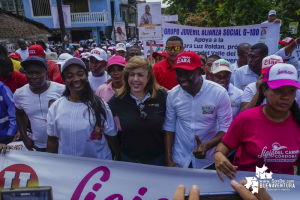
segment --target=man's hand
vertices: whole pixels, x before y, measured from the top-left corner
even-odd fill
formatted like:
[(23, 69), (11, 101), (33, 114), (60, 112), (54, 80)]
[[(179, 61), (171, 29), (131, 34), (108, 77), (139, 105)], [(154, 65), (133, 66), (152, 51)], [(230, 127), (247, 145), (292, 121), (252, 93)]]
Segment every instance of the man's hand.
[(2, 150), (2, 155), (4, 156), (6, 152), (10, 151), (8, 150), (12, 148), (4, 144), (0, 144), (0, 154)]
[(202, 142), (199, 138), (197, 134), (195, 135), (195, 139), (197, 142), (197, 147), (198, 148), (194, 149), (193, 153), (196, 158), (200, 159), (204, 159), (206, 157), (206, 153), (209, 148), (207, 143), (206, 142)]
[(24, 144), (29, 151), (33, 151), (33, 148), (35, 148), (34, 143), (34, 142), (31, 138), (27, 137), (25, 138), (23, 138), (23, 140)]
[(275, 19), (274, 23), (280, 23), (282, 21), (279, 19)]
[(18, 141), (20, 137), (20, 132), (18, 130), (18, 132), (14, 137), (12, 141), (13, 142)]
[(179, 166), (179, 164), (174, 162), (173, 160), (169, 160), (168, 162), (167, 160), (167, 166), (170, 167), (175, 167)]

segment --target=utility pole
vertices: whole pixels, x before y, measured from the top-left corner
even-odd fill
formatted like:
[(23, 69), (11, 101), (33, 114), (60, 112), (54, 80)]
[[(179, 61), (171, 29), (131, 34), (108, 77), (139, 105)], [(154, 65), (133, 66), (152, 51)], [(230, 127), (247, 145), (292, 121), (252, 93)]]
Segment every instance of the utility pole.
[(56, 0), (58, 13), (59, 20), (61, 33), (61, 38), (63, 46), (64, 46), (65, 29), (64, 19), (62, 9), (62, 5), (61, 0)]

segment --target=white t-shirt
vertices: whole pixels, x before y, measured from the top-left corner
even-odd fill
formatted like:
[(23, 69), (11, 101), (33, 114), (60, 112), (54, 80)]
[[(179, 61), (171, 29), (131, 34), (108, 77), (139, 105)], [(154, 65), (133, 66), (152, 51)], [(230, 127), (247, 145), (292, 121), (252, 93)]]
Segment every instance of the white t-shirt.
[(19, 53), (22, 59), (22, 61), (26, 60), (27, 59), (29, 55), (28, 48), (25, 50), (21, 50), (19, 47), (19, 49), (15, 51), (18, 53)]
[(31, 123), (31, 127), (33, 134), (32, 140), (33, 140), (36, 147), (42, 148), (46, 148), (47, 144), (47, 116), (48, 110), (49, 100), (55, 99), (55, 100), (59, 99), (62, 95), (63, 91), (65, 90), (65, 86), (61, 84), (55, 82), (51, 82), (50, 86), (47, 91), (41, 94), (34, 94), (30, 89), (28, 84), (27, 84), (21, 88), (17, 89), (14, 94), (14, 102), (16, 107), (25, 111)]
[(110, 77), (106, 71), (105, 71), (103, 76), (99, 77), (97, 77), (93, 76), (91, 72), (89, 72), (88, 77), (89, 82), (91, 87), (94, 92), (96, 92), (96, 91), (98, 88), (99, 87), (105, 83)]
[[(96, 120), (94, 116), (90, 117), (91, 122), (90, 124), (88, 112), (86, 112), (87, 106), (83, 103), (76, 103), (68, 101), (66, 97), (62, 97), (54, 103), (50, 108), (47, 117), (48, 126), (47, 127), (47, 132), (49, 136), (54, 136), (59, 138), (59, 144), (58, 153), (61, 154), (85, 157), (104, 159), (112, 159), (111, 151), (104, 135), (112, 136), (116, 136), (118, 131), (116, 126), (114, 122), (113, 116), (110, 109), (107, 104), (103, 101), (105, 105), (106, 111), (106, 119), (103, 124), (103, 134), (102, 133), (99, 140), (93, 138), (93, 131)], [(104, 120), (103, 115), (101, 120)]]
[(232, 116), (233, 120), (235, 117), (239, 112), (241, 104), (241, 102), (243, 91), (237, 88), (230, 83), (229, 86), (228, 91), (227, 91), (231, 102)]
[(239, 69), (237, 62), (236, 60), (236, 62), (230, 65), (230, 68), (232, 72), (230, 81), (234, 86), (234, 76), (237, 69)]
[(235, 74), (234, 75), (234, 86), (238, 88), (239, 89), (244, 90), (247, 85), (258, 80), (259, 76), (249, 69), (248, 65), (245, 65), (236, 70)]

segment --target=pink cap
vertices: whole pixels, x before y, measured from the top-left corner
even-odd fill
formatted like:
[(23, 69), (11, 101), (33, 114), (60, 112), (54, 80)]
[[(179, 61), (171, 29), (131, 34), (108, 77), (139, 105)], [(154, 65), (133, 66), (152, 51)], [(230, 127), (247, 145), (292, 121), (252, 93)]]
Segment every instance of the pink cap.
[(108, 59), (108, 61), (107, 68), (111, 67), (110, 66), (115, 64), (118, 65), (125, 67), (126, 63), (123, 57), (119, 56), (112, 56), (112, 57)]
[(186, 70), (195, 70), (197, 68), (202, 68), (202, 64), (200, 56), (194, 52), (190, 51), (185, 51), (187, 52), (183, 52), (177, 55), (174, 68), (172, 69), (180, 68)]
[(268, 86), (272, 89), (276, 89), (283, 86), (293, 86), (299, 89), (300, 89), (300, 85), (298, 82), (298, 74), (297, 70), (293, 65), (284, 63), (278, 63), (274, 65), (273, 65), (267, 69), (267, 71), (264, 77), (263, 81), (268, 83)]
[(261, 70), (262, 74), (265, 74), (268, 68), (273, 65), (279, 63), (285, 63), (284, 59), (280, 56), (275, 55), (271, 55), (266, 57), (262, 60), (261, 66)]

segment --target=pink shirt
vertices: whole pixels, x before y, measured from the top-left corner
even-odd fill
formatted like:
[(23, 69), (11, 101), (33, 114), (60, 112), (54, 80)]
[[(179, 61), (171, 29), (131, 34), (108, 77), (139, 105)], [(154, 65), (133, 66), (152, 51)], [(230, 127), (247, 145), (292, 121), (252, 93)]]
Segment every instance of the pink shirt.
[[(112, 85), (112, 81), (108, 84), (104, 84), (98, 87), (98, 89), (97, 89), (95, 94), (101, 98), (106, 102), (108, 102), (110, 99), (115, 93), (115, 91), (113, 89)], [(122, 131), (120, 124), (119, 118), (118, 117), (114, 117), (114, 119), (115, 123), (118, 128), (118, 131)]]
[(276, 122), (272, 121), (266, 117), (262, 110), (263, 106), (259, 106), (242, 112), (234, 119), (227, 133), (223, 136), (223, 140), (226, 145), (232, 149), (238, 149), (234, 160), (233, 165), (238, 166), (238, 171), (251, 171), (255, 172), (256, 166), (261, 168), (266, 162), (266, 167), (274, 173), (289, 174), (293, 175), (293, 164), (299, 156), (300, 142), (300, 129), (297, 123), (292, 118), (292, 114), (283, 122)]

